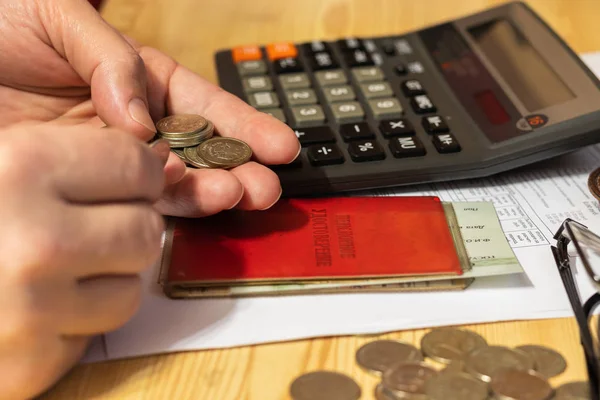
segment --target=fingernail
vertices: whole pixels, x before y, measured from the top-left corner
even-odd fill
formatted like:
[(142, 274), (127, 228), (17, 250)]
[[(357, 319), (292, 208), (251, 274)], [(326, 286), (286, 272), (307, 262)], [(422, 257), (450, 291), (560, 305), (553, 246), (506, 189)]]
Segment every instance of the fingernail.
[(129, 103), (128, 107), (131, 118), (151, 131), (156, 132), (155, 124), (150, 116), (145, 104), (142, 100), (138, 98), (133, 98)]
[(297, 159), (300, 154), (302, 149), (301, 145), (299, 145), (299, 147), (298, 151), (296, 155), (288, 164), (293, 162)]
[(282, 190), (280, 187), (280, 191), (278, 196), (274, 202), (268, 206), (264, 208), (260, 209), (261, 210), (266, 210), (270, 208), (278, 202), (282, 195)]
[(163, 163), (163, 166), (166, 165), (168, 159), (170, 154), (170, 147), (169, 142), (164, 139), (160, 139), (153, 142), (149, 145), (152, 150), (157, 154)]

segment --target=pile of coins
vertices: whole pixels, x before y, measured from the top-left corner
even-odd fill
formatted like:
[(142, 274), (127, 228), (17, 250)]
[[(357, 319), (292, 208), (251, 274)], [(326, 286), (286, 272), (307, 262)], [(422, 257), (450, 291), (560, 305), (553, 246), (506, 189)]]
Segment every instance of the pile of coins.
[(178, 114), (164, 117), (156, 123), (157, 135), (156, 139), (164, 139), (168, 141), (173, 152), (188, 165), (197, 168), (211, 168), (228, 169), (236, 167), (249, 161), (252, 155), (252, 151), (248, 144), (241, 140), (235, 138), (214, 136), (214, 123), (199, 115), (189, 114)]
[[(366, 344), (359, 348), (356, 354), (356, 362), (364, 370), (377, 376), (381, 379), (374, 389), (374, 397), (378, 400), (396, 400), (400, 399), (421, 400), (582, 400), (590, 399), (588, 382), (571, 382), (554, 389), (547, 380), (564, 372), (567, 366), (564, 356), (554, 350), (543, 346), (527, 345), (512, 348), (501, 346), (489, 345), (484, 338), (471, 330), (445, 327), (431, 330), (421, 340), (420, 349), (410, 344), (392, 340), (377, 340)], [(290, 393), (293, 400), (359, 400), (362, 394), (360, 386), (349, 376), (334, 371), (314, 371), (296, 378), (291, 384)]]

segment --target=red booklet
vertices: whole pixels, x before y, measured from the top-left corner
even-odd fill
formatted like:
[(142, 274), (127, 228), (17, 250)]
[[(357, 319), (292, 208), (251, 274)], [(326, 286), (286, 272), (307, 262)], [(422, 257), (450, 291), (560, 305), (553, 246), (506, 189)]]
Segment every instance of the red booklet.
[(230, 282), (247, 283), (366, 278), (435, 274), (460, 275), (462, 271), (458, 256), (441, 201), (436, 197), (343, 197), (328, 198), (281, 199), (276, 205), (266, 211), (228, 211), (204, 218), (192, 219), (177, 218), (173, 222), (172, 240), (163, 260), (164, 278), (170, 284), (200, 283), (205, 284), (220, 284)]

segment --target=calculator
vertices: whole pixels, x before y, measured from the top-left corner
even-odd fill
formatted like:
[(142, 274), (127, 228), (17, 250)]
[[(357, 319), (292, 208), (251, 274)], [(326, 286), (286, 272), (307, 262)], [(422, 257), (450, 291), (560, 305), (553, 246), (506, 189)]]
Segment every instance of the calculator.
[(519, 1), (412, 32), (382, 37), (346, 37), (328, 41), (318, 40), (304, 43), (276, 42), (263, 45), (248, 45), (219, 51), (214, 55), (219, 85), (259, 110), (281, 120), (292, 128), (303, 148), (299, 156), (293, 163), (272, 167), (280, 179), (284, 196), (323, 195), (357, 190), (483, 177), (546, 159), (600, 141), (600, 86), (597, 78), (559, 36), (528, 6)]

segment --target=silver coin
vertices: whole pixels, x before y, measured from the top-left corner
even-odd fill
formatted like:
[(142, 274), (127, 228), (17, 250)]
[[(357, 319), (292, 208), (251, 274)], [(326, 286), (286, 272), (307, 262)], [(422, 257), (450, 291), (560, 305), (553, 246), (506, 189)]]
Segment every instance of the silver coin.
[(421, 341), (421, 348), (424, 354), (434, 360), (447, 364), (453, 361), (464, 359), (466, 355), (475, 350), (487, 346), (486, 340), (481, 336), (474, 332), (467, 330), (450, 327), (443, 327), (434, 329), (424, 335)]
[(315, 371), (303, 375), (295, 379), (290, 386), (290, 394), (293, 400), (358, 400), (361, 395), (361, 390), (357, 383), (351, 378), (341, 373), (330, 371)]
[(488, 384), (466, 373), (457, 373), (445, 372), (437, 375), (428, 380), (425, 384), (425, 393), (430, 400), (487, 400), (489, 393)]
[(551, 378), (560, 374), (566, 370), (567, 365), (566, 361), (562, 355), (553, 349), (544, 346), (532, 345), (524, 345), (516, 347), (516, 348), (530, 355), (534, 361), (536, 371), (547, 378)]
[(415, 346), (397, 341), (391, 340), (375, 340), (364, 345), (356, 352), (356, 360), (357, 364), (366, 370), (373, 373), (380, 374), (400, 362), (404, 362), (423, 361), (423, 357), (421, 353)]
[(508, 368), (525, 371), (534, 370), (534, 363), (532, 359), (528, 354), (518, 350), (502, 346), (487, 346), (475, 350), (468, 354), (465, 360), (465, 370), (477, 378), (489, 383), (492, 377), (497, 371)]

